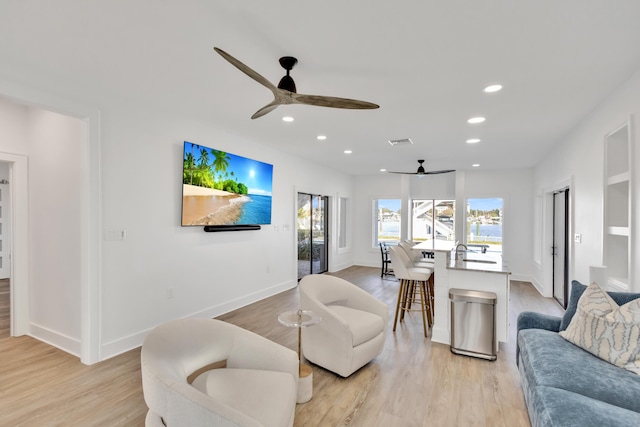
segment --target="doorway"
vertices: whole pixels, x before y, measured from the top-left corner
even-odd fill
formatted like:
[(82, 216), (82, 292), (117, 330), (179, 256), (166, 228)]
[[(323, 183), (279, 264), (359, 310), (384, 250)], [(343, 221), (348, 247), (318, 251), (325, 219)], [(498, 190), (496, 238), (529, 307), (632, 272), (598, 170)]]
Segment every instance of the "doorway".
[(9, 189), (8, 170), (9, 170), (8, 163), (0, 161), (0, 174), (8, 178), (0, 178), (0, 280), (10, 278), (10, 226), (11, 224), (9, 216), (11, 211), (11, 207), (9, 203), (10, 199)]
[(568, 282), (569, 260), (568, 254), (569, 242), (569, 214), (570, 210), (569, 197), (569, 187), (553, 192), (553, 233), (552, 256), (552, 265), (553, 271), (552, 278), (553, 296), (563, 308), (567, 308), (568, 294)]
[(298, 272), (298, 280), (309, 274), (318, 274), (328, 271), (328, 196), (317, 195), (313, 194), (298, 192), (297, 197), (297, 244), (298, 254), (297, 258)]
[[(77, 339), (71, 339), (64, 333), (53, 333), (51, 328), (42, 327), (34, 333), (30, 319), (34, 312), (31, 296), (39, 295), (34, 286), (34, 271), (42, 272), (34, 267), (30, 241), (34, 224), (28, 209), (31, 180), (27, 163), (27, 154), (11, 154), (12, 151), (38, 150), (30, 145), (28, 150), (19, 146), (20, 141), (2, 147), (6, 151), (0, 151), (0, 160), (9, 164), (9, 177), (11, 212), (9, 301), (10, 309), (10, 336), (29, 335), (79, 356), (82, 363), (91, 364), (100, 361), (100, 238), (101, 234), (100, 209), (99, 143), (100, 139), (99, 111), (94, 108), (75, 103), (59, 97), (15, 84), (6, 85), (0, 80), (0, 99), (9, 109), (26, 107), (30, 109), (28, 126), (32, 120), (40, 120), (40, 133), (48, 136), (44, 130), (51, 116), (44, 117), (43, 113), (54, 113), (66, 119), (80, 120), (82, 129), (77, 133), (79, 144), (78, 155), (81, 159), (81, 168), (79, 196), (80, 218), (77, 225), (79, 232), (79, 254), (77, 264), (80, 288), (78, 293), (58, 293), (64, 296), (70, 295), (79, 302), (71, 307), (79, 313), (80, 328)], [(29, 134), (30, 141), (35, 139), (30, 129)]]

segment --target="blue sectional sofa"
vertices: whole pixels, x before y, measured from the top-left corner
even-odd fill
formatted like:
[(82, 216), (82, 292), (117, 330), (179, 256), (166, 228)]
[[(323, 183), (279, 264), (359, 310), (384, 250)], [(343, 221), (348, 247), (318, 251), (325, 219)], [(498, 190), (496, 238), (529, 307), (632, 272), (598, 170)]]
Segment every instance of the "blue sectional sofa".
[[(563, 318), (530, 312), (522, 312), (518, 318), (517, 361), (524, 395), (531, 423), (533, 427), (560, 426), (588, 427), (593, 426), (640, 426), (640, 375), (618, 367), (603, 360), (567, 341), (557, 333), (568, 326), (576, 310), (578, 300), (587, 287), (574, 280), (567, 310)], [(608, 292), (615, 302), (621, 305), (640, 297), (640, 294)]]

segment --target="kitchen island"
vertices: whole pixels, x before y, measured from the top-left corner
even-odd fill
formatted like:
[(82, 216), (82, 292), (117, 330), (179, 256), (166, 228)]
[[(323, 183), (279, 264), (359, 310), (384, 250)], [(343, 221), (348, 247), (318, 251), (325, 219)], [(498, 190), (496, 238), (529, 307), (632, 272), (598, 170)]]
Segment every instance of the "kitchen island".
[(434, 252), (434, 321), (432, 329), (432, 341), (450, 345), (450, 311), (449, 290), (453, 288), (492, 292), (496, 294), (497, 300), (495, 309), (497, 341), (508, 342), (509, 305), (510, 284), (509, 280), (510, 272), (504, 268), (501, 256), (497, 254), (483, 253), (468, 251), (460, 252), (460, 258), (456, 260), (454, 242), (432, 240), (418, 243), (413, 249)]

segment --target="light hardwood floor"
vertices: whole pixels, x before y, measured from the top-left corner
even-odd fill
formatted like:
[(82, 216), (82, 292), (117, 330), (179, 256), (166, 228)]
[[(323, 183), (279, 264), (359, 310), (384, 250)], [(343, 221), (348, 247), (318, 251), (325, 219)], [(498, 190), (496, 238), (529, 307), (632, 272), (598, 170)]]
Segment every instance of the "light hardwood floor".
[[(423, 336), (419, 313), (411, 313), (393, 334), (390, 329), (383, 353), (372, 362), (345, 380), (314, 365), (314, 395), (311, 401), (296, 406), (295, 426), (446, 426), (530, 426), (515, 365), (515, 319), (520, 311), (530, 310), (559, 315), (563, 312), (555, 301), (541, 297), (530, 283), (512, 281), (510, 343), (500, 345), (499, 360), (492, 362), (452, 354), (448, 346), (434, 343)], [(143, 426), (147, 409), (142, 396), (139, 362), (140, 350), (136, 349), (92, 366), (82, 365), (77, 358), (29, 337), (10, 338), (8, 330), (8, 282), (0, 280), (0, 426)], [(224, 315), (219, 318), (253, 331), (292, 349), (296, 349), (297, 335), (295, 329), (281, 326), (277, 321), (277, 313), (297, 307), (299, 293), (295, 288)], [(379, 278), (379, 268), (351, 267), (335, 274), (356, 284), (389, 304), (391, 324), (399, 284), (393, 277)]]

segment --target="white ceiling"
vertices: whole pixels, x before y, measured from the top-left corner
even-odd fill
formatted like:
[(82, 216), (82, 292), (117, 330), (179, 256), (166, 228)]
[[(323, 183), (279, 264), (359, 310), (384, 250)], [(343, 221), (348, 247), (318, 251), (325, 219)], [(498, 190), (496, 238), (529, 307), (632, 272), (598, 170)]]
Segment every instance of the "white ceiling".
[[(202, 119), (250, 139), (352, 174), (378, 174), (380, 169), (415, 171), (418, 159), (426, 159), (426, 170), (454, 168), (467, 171), (474, 162), (487, 169), (533, 166), (585, 116), (640, 67), (640, 0), (403, 0), (397, 1), (329, 0), (313, 2), (289, 0), (252, 1), (190, 0), (16, 1), (0, 0), (0, 77), (55, 91), (101, 109), (101, 101), (115, 98), (134, 104), (165, 107), (187, 117)], [(288, 54), (300, 60), (292, 72), (300, 93), (361, 99), (379, 104), (381, 109), (358, 111), (296, 105), (282, 107), (255, 121), (249, 116), (272, 99), (271, 93), (226, 62), (212, 50), (217, 45), (276, 84), (284, 72), (277, 59)], [(392, 148), (387, 139), (411, 138), (415, 145)], [(483, 94), (482, 88), (494, 82), (505, 85), (501, 93)], [(482, 125), (468, 125), (465, 120), (478, 114), (488, 118)], [(478, 145), (464, 143), (470, 136), (483, 139)], [(284, 115), (294, 116), (294, 123), (281, 122)], [(326, 134), (327, 141), (316, 141), (317, 134)], [(215, 145), (215, 141), (198, 141), (203, 144)]]

